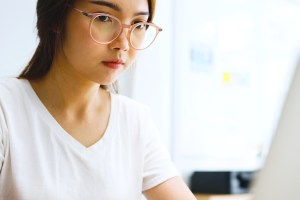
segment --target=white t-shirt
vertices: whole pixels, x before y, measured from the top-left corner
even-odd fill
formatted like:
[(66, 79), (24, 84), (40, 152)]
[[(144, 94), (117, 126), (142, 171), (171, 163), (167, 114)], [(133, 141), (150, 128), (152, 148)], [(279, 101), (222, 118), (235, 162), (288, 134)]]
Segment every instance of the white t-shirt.
[(62, 128), (48, 111), (39, 99), (28, 81), (14, 78), (0, 80), (0, 200), (140, 200), (143, 192), (179, 174), (172, 163), (166, 150), (163, 146), (156, 128), (146, 107), (126, 97), (115, 94), (111, 94), (112, 103), (109, 124), (103, 137), (96, 143), (88, 148), (82, 145)]

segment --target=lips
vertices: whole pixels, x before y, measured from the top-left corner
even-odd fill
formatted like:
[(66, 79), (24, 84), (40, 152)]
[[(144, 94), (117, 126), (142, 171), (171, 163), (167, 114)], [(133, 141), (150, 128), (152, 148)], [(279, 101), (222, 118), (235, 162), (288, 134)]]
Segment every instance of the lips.
[(126, 62), (120, 59), (113, 59), (115, 60), (102, 61), (103, 64), (107, 67), (113, 69), (117, 69), (123, 67), (125, 63)]

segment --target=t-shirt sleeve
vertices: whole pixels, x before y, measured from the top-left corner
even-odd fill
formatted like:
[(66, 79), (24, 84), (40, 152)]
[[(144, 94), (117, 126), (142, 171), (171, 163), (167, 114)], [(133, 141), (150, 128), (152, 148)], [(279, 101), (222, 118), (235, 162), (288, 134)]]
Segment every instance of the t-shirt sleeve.
[(4, 117), (3, 111), (0, 104), (0, 175), (1, 173), (4, 160), (5, 148), (5, 135), (7, 128), (6, 130), (6, 125)]
[(158, 185), (159, 184), (164, 182), (171, 178), (180, 175), (171, 160), (169, 153), (163, 143), (160, 137), (159, 132), (152, 119), (150, 114), (147, 114), (145, 121), (145, 133), (146, 131), (145, 140), (144, 165), (143, 174), (143, 191), (147, 190)]

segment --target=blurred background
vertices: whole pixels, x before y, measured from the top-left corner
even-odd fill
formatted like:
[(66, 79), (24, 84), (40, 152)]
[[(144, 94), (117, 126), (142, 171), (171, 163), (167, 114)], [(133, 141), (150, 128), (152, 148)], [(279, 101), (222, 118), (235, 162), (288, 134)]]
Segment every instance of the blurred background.
[[(154, 22), (163, 28), (155, 43), (148, 50), (140, 52), (135, 67), (128, 70), (120, 80), (120, 92), (149, 106), (166, 145), (176, 166), (182, 174), (188, 184), (194, 171), (212, 171), (216, 172), (231, 171), (256, 171), (261, 168), (269, 147), (281, 109), (300, 51), (300, 0), (157, 0), (157, 9)], [(19, 74), (32, 55), (37, 44), (35, 8), (36, 0), (16, 1), (2, 1), (2, 10), (0, 14), (0, 77), (15, 76)]]

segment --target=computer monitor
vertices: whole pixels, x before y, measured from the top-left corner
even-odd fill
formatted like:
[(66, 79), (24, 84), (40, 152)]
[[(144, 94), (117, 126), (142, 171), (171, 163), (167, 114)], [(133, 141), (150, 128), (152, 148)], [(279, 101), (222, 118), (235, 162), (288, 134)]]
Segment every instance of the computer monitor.
[(300, 199), (300, 61), (295, 69), (294, 76), (290, 84), (290, 87), (283, 106), (281, 115), (278, 122), (277, 128), (270, 147), (268, 155), (262, 168), (254, 179), (252, 187), (253, 199), (256, 200), (295, 200)]

